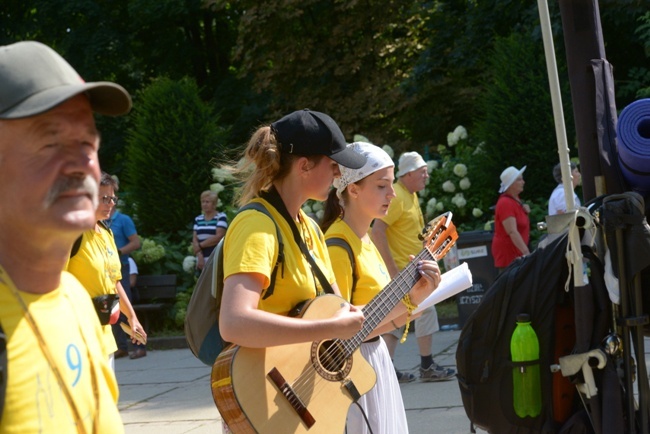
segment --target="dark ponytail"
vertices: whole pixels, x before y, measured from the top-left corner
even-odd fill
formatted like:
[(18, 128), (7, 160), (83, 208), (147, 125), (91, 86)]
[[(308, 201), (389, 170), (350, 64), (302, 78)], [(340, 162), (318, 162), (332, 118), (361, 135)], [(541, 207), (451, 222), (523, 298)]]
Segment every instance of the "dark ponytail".
[[(329, 193), (327, 200), (325, 202), (324, 213), (320, 223), (321, 230), (325, 233), (329, 228), (339, 217), (342, 218), (344, 213), (344, 211), (340, 204), (340, 200), (336, 194), (336, 189), (332, 188)], [(346, 190), (343, 194), (345, 194)]]

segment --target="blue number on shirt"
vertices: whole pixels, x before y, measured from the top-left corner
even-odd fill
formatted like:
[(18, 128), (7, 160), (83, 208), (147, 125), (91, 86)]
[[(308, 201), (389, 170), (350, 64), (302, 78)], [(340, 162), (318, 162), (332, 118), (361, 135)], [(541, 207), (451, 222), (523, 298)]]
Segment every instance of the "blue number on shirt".
[(67, 361), (68, 365), (71, 370), (76, 371), (76, 377), (72, 385), (74, 387), (78, 381), (81, 375), (82, 366), (82, 362), (81, 357), (79, 350), (76, 345), (70, 344), (67, 348)]

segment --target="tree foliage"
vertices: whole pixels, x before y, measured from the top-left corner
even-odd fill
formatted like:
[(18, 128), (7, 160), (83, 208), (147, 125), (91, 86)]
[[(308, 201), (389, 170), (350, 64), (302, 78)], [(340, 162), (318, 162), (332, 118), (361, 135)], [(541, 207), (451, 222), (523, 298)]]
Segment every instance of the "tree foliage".
[[(487, 146), (506, 148), (535, 141), (535, 146), (548, 146), (547, 152), (555, 152), (553, 124), (547, 124), (525, 140), (521, 131), (531, 119), (514, 128), (511, 122), (522, 113), (521, 100), (499, 108), (499, 113), (487, 113), (483, 101), (501, 65), (493, 63), (494, 45), (513, 34), (526, 35), (538, 51), (542, 46), (537, 5), (526, 0), (417, 1), (353, 0), (234, 0), (3, 0), (0, 10), (0, 45), (24, 39), (37, 39), (55, 48), (88, 80), (115, 80), (132, 93), (137, 112), (142, 90), (160, 75), (176, 81), (188, 76), (198, 85), (200, 100), (212, 103), (221, 123), (230, 127), (229, 144), (244, 144), (255, 127), (295, 109), (307, 107), (328, 112), (340, 123), (347, 138), (359, 132), (378, 144), (391, 144), (397, 153), (409, 150), (435, 153), (438, 144), (445, 144), (446, 134), (460, 124), (479, 135), (475, 122), (489, 123), (492, 136), (484, 126)], [(606, 53), (615, 70), (617, 105), (620, 110), (634, 99), (650, 95), (650, 30), (647, 0), (599, 0), (599, 5)], [(118, 119), (99, 117), (102, 134), (101, 163), (105, 170), (122, 175), (127, 160), (125, 132), (135, 129), (134, 116)], [(562, 25), (556, 2), (549, 2), (554, 30), (558, 66), (566, 64), (562, 41)], [(539, 100), (525, 109), (530, 118), (549, 120), (551, 106)], [(530, 91), (549, 88), (544, 70), (530, 77)], [(498, 183), (498, 169), (488, 164), (484, 171), (486, 185)], [(571, 109), (566, 107), (567, 127), (572, 128)], [(522, 63), (518, 58), (503, 58), (503, 63)], [(540, 190), (548, 178), (545, 168)], [(560, 76), (561, 83), (568, 84), (566, 75)], [(122, 176), (126, 190), (130, 178)]]
[(225, 152), (227, 132), (218, 125), (218, 118), (210, 105), (203, 102), (199, 96), (199, 88), (192, 79), (186, 78), (177, 81), (162, 77), (137, 94), (138, 102), (134, 109), (132, 126), (127, 136), (126, 180), (129, 186), (131, 206), (138, 206), (130, 212), (137, 216), (139, 232), (146, 237), (161, 232), (174, 233), (188, 226), (199, 210), (199, 195), (212, 184), (211, 167), (215, 158), (219, 157)]
[[(500, 174), (507, 166), (526, 167), (525, 177), (528, 181), (523, 196), (530, 199), (545, 201), (555, 185), (552, 175), (552, 168), (559, 161), (552, 107), (543, 49), (529, 35), (514, 33), (506, 37), (497, 39), (490, 60), (489, 67), (491, 72), (489, 82), (485, 83), (484, 92), (479, 100), (480, 116), (476, 124), (477, 135), (483, 143), (482, 152), (478, 155), (480, 171), (477, 177), (480, 185), (492, 187), (484, 189), (482, 202), (487, 205), (496, 203)], [(574, 137), (571, 111), (565, 106), (564, 110), (569, 137)], [(569, 93), (565, 86), (565, 96)], [(563, 98), (563, 102), (567, 103), (567, 98)]]

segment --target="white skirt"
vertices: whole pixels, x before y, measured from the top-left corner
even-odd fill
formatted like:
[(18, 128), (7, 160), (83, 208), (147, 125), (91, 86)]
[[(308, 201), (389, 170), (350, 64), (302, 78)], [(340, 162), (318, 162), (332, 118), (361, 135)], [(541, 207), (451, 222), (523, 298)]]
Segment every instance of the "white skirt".
[[(363, 409), (371, 426), (373, 434), (399, 434), (408, 433), (408, 426), (400, 388), (389, 352), (384, 341), (382, 338), (376, 341), (361, 344), (361, 352), (364, 357), (375, 370), (377, 378), (375, 386), (358, 400)], [(352, 403), (347, 416), (346, 429), (348, 434), (368, 434), (369, 432), (366, 422), (357, 405)]]

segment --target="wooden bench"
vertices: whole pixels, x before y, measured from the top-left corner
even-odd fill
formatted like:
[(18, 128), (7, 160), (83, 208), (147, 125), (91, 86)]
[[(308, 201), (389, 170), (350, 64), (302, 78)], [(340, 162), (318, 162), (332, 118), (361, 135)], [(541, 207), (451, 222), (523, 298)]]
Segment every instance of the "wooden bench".
[(132, 305), (137, 315), (146, 332), (150, 333), (150, 325), (151, 319), (150, 315), (162, 312), (174, 303), (176, 298), (176, 287), (177, 277), (174, 273), (167, 275), (138, 275), (135, 288), (138, 293), (133, 295), (137, 301)]

